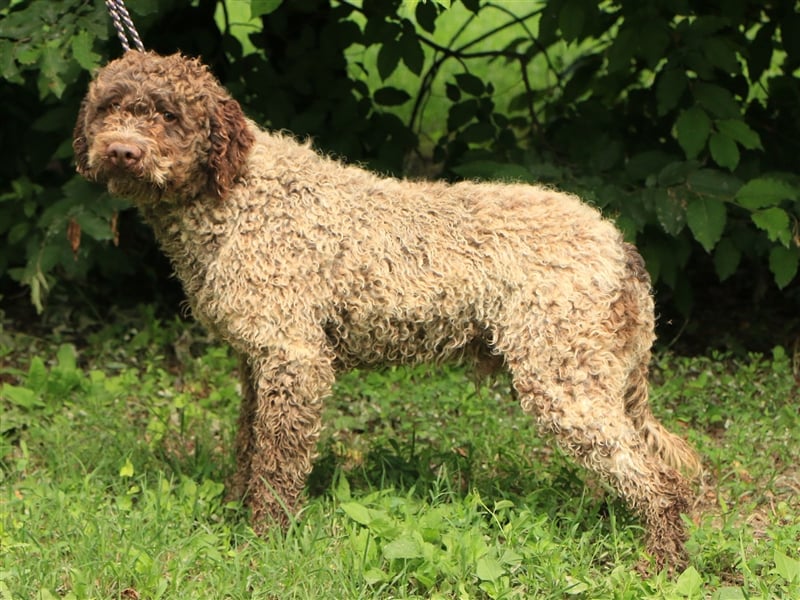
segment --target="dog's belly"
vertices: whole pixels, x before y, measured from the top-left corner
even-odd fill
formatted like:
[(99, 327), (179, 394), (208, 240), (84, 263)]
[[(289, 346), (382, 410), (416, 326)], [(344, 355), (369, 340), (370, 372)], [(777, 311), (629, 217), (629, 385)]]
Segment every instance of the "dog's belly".
[(485, 332), (474, 322), (441, 318), (413, 319), (390, 318), (383, 315), (372, 315), (368, 318), (353, 319), (352, 315), (345, 313), (326, 323), (325, 330), (329, 341), (339, 361), (347, 368), (388, 364), (415, 364), (425, 362), (437, 362), (462, 358), (476, 342), (482, 342)]

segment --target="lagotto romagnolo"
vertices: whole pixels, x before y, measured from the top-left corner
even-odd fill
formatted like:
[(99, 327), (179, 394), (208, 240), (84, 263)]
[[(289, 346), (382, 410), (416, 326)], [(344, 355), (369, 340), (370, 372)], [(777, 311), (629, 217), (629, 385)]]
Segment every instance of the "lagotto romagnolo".
[(247, 499), (257, 531), (288, 522), (287, 511), (298, 510), (320, 432), (322, 405), (338, 373), (356, 366), (453, 360), (471, 363), (479, 370), (507, 369), (523, 413), (578, 463), (604, 480), (641, 516), (647, 530), (647, 548), (659, 567), (685, 565), (685, 530), (679, 513), (687, 511), (691, 491), (679, 469), (696, 472), (700, 462), (691, 447), (656, 421), (648, 405), (647, 372), (654, 332), (654, 310), (648, 275), (639, 254), (599, 212), (573, 196), (544, 187), (516, 184), (418, 182), (383, 177), (322, 155), (287, 135), (266, 131), (245, 117), (239, 105), (198, 60), (130, 51), (101, 70), (89, 88), (75, 127), (74, 147), (79, 173), (136, 203), (183, 282), (194, 316), (240, 355), (243, 395), (236, 445), (238, 466), (231, 490)]

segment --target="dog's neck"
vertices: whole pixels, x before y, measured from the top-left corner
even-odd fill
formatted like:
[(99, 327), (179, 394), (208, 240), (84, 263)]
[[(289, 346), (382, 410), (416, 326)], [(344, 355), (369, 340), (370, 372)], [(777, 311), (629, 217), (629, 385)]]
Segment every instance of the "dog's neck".
[(151, 226), (161, 248), (170, 260), (187, 293), (191, 296), (203, 282), (208, 266), (212, 262), (224, 240), (222, 236), (225, 228), (218, 228), (219, 234), (213, 229), (208, 228), (208, 222), (223, 223), (232, 219), (231, 208), (218, 199), (205, 197), (188, 203), (168, 203), (140, 205), (139, 210), (146, 223)]

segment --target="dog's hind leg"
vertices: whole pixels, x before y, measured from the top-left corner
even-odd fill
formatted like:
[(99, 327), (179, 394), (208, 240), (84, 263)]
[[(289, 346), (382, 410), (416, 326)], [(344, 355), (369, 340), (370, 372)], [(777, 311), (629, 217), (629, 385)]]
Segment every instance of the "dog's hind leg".
[(530, 364), (542, 369), (542, 354), (537, 354), (535, 361), (508, 360), (514, 386), (524, 411), (535, 416), (541, 428), (554, 436), (559, 445), (580, 464), (597, 475), (614, 489), (644, 520), (647, 530), (647, 548), (659, 567), (677, 568), (685, 565), (687, 560), (684, 545), (687, 535), (680, 515), (688, 510), (690, 494), (688, 486), (681, 474), (651, 452), (635, 424), (626, 413), (623, 399), (625, 378), (611, 353), (601, 353), (600, 360), (592, 360), (592, 350), (575, 343), (567, 357), (560, 359), (553, 357), (545, 371), (533, 370)]

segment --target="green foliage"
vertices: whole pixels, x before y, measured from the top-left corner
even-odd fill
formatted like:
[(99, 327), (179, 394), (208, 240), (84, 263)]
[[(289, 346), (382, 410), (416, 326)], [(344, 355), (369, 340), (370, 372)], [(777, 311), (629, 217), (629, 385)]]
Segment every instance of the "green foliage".
[[(768, 114), (793, 128), (797, 122), (793, 108), (772, 93), (785, 87), (800, 64), (780, 45), (780, 30), (790, 33), (794, 25), (787, 22), (776, 26), (782, 15), (794, 12), (790, 2), (774, 4), (764, 13), (759, 3), (743, 3), (725, 16), (705, 14), (697, 3), (617, 5), (604, 5), (593, 18), (615, 23), (601, 32), (574, 28), (574, 23), (564, 32), (564, 11), (576, 12), (578, 5), (589, 11), (588, 2), (548, 2), (540, 23), (539, 38), (556, 40), (559, 30), (565, 39), (597, 42), (588, 54), (596, 56), (592, 81), (579, 87), (584, 93), (562, 106), (563, 100), (544, 103), (541, 110), (547, 115), (552, 110), (576, 124), (562, 126), (568, 137), (562, 139), (574, 161), (577, 189), (586, 188), (587, 174), (594, 172), (610, 183), (611, 198), (600, 199), (607, 210), (618, 213), (620, 222), (630, 234), (635, 231), (654, 275), (673, 288), (681, 282), (658, 267), (675, 260), (671, 257), (688, 233), (708, 253), (712, 253), (719, 278), (728, 278), (743, 264), (741, 255), (768, 262), (777, 284), (783, 288), (795, 278), (800, 255), (798, 231), (800, 214), (796, 165), (781, 158), (788, 148), (765, 123)], [(733, 238), (745, 227), (761, 231), (748, 243), (735, 245)], [(574, 68), (561, 87), (565, 94), (578, 76)], [(597, 151), (607, 156), (592, 156), (590, 139), (603, 139)], [(543, 139), (558, 139), (557, 129), (549, 128)], [(654, 228), (663, 230), (673, 241), (654, 235)], [(749, 46), (753, 37), (759, 41), (757, 55)], [(551, 10), (560, 18), (546, 18)], [(569, 148), (579, 141), (584, 147)], [(764, 185), (765, 177), (775, 183)]]
[[(64, 327), (48, 335), (35, 337), (0, 330), (0, 598), (220, 598), (278, 597), (283, 598), (535, 598), (575, 596), (597, 598), (792, 598), (800, 595), (800, 498), (797, 494), (800, 442), (795, 357), (776, 347), (771, 356), (678, 358), (664, 353), (655, 359), (652, 407), (669, 428), (688, 437), (703, 455), (705, 468), (689, 523), (691, 564), (683, 573), (640, 576), (634, 568), (642, 556), (640, 523), (594, 482), (587, 482), (550, 443), (537, 437), (533, 420), (523, 415), (503, 379), (478, 389), (457, 369), (390, 369), (384, 372), (354, 372), (340, 380), (327, 405), (317, 464), (306, 509), (288, 533), (256, 538), (239, 504), (225, 499), (224, 482), (233, 473), (233, 445), (238, 399), (233, 356), (184, 323), (159, 321), (149, 309), (137, 315), (117, 314), (113, 326)], [(404, 467), (404, 477), (391, 477), (396, 464)]]
[[(601, 207), (641, 249), (656, 282), (673, 289), (681, 310), (692, 305), (686, 273), (708, 253), (721, 281), (747, 269), (767, 268), (780, 289), (797, 284), (800, 253), (800, 177), (797, 173), (799, 26), (794, 0), (767, 3), (744, 0), (724, 11), (700, 2), (595, 3), (584, 0), (508, 3), (475, 0), (402, 2), (398, 0), (254, 0), (245, 3), (173, 0), (132, 3), (130, 10), (148, 48), (202, 55), (257, 121), (312, 139), (324, 151), (394, 174), (440, 171), (445, 176), (544, 182), (574, 191)], [(39, 310), (55, 282), (142, 268), (135, 253), (117, 247), (117, 215), (126, 205), (75, 179), (70, 162), (70, 131), (90, 71), (120, 52), (102, 2), (22, 0), (0, 3), (0, 73), (5, 81), (0, 96), (10, 109), (0, 137), (0, 236), (0, 273), (28, 286)]]
[[(103, 252), (107, 241), (114, 238), (111, 223), (122, 204), (103, 195), (98, 198), (98, 189), (71, 175), (71, 132), (78, 106), (78, 91), (86, 82), (85, 73), (99, 67), (103, 57), (94, 50), (108, 39), (107, 15), (103, 3), (34, 0), (29, 2), (13, 2), (0, 7), (0, 76), (6, 82), (0, 95), (11, 110), (0, 134), (1, 160), (0, 179), (0, 232), (6, 240), (0, 251), (0, 272), (30, 287), (32, 301), (41, 311), (47, 292), (56, 280), (55, 273), (64, 278), (83, 278), (92, 262), (92, 255)], [(79, 247), (73, 251), (67, 233), (70, 223), (79, 224), (85, 234)]]

